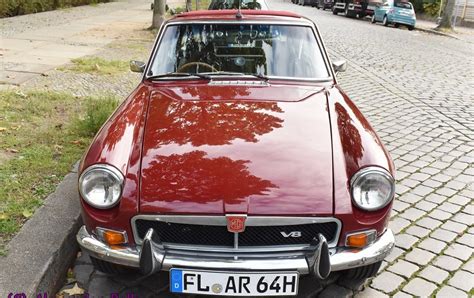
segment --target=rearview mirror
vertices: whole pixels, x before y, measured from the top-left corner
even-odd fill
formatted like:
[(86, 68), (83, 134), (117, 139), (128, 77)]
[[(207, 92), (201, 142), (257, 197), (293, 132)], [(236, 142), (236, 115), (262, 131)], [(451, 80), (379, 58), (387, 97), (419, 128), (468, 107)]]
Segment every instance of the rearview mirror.
[(144, 62), (140, 61), (137, 61), (134, 60), (130, 61), (130, 69), (132, 72), (143, 73), (145, 69), (146, 65)]
[(347, 67), (347, 64), (345, 60), (337, 60), (339, 61), (334, 61), (332, 64), (334, 70), (337, 75), (339, 72), (343, 72), (346, 71)]

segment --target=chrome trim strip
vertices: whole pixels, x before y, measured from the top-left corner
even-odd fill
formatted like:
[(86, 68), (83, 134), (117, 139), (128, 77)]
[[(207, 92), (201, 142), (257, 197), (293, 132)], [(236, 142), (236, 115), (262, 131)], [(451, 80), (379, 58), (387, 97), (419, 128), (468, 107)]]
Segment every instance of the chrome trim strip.
[[(256, 254), (251, 256), (230, 254), (218, 254), (214, 255), (204, 254), (186, 254), (170, 250), (165, 250), (166, 253), (163, 260), (163, 270), (168, 270), (174, 267), (208, 269), (217, 270), (295, 270), (303, 274), (309, 273), (308, 262), (305, 255), (301, 253), (273, 254)], [(394, 245), (394, 236), (391, 230), (387, 229), (385, 233), (378, 238), (372, 245), (362, 249), (349, 249), (344, 247), (330, 250), (330, 255), (331, 271), (335, 271), (344, 270), (367, 265), (383, 260), (391, 251)], [(95, 238), (89, 234), (85, 226), (81, 226), (76, 238), (82, 250), (88, 253), (92, 256), (106, 261), (132, 267), (139, 267), (139, 261), (140, 247), (128, 247), (121, 249), (113, 249)]]
[[(294, 225), (331, 222), (336, 222), (338, 226), (334, 240), (328, 243), (328, 247), (335, 247), (339, 239), (342, 227), (341, 220), (331, 217), (293, 217), (271, 216), (248, 216), (246, 220), (246, 226), (261, 226)], [(185, 215), (150, 215), (143, 214), (132, 217), (131, 224), (134, 239), (136, 244), (141, 244), (143, 240), (138, 237), (136, 226), (136, 220), (141, 219), (183, 224), (205, 225), (218, 226), (227, 226), (226, 216), (207, 216)], [(307, 249), (310, 245), (283, 245), (281, 246), (274, 246), (245, 248), (239, 248), (239, 251), (261, 251), (270, 249), (274, 251), (302, 250)], [(220, 248), (213, 246), (179, 245), (163, 243), (166, 247), (176, 249), (178, 248), (188, 250), (200, 250), (225, 251), (231, 251), (232, 247), (226, 248)]]

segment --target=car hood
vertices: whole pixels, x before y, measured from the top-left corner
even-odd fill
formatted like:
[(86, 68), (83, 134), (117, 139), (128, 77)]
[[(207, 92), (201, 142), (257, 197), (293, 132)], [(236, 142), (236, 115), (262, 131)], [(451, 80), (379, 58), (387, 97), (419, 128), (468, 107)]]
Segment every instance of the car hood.
[(323, 88), (292, 86), (219, 86), (202, 85), (198, 86), (162, 86), (151, 93), (143, 141), (140, 192), (140, 213), (192, 214), (219, 214), (240, 213), (254, 215), (329, 215), (333, 213), (332, 167), (331, 139), (326, 96)]

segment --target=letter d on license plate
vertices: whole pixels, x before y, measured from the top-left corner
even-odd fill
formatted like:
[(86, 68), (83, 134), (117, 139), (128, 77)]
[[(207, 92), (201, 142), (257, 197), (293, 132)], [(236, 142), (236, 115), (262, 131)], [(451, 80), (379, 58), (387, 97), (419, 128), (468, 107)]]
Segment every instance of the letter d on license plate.
[(294, 272), (258, 272), (260, 273), (236, 272), (200, 271), (180, 269), (171, 269), (170, 274), (170, 290), (174, 293), (182, 293), (230, 296), (281, 296), (296, 295), (298, 291), (298, 273)]

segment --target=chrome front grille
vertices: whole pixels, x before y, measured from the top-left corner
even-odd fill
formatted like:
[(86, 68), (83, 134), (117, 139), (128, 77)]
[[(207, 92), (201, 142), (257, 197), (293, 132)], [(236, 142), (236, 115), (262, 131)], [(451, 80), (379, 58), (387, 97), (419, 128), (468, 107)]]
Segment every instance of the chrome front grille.
[(227, 231), (226, 216), (192, 216), (138, 215), (132, 219), (132, 227), (136, 243), (140, 244), (148, 229), (152, 228), (166, 247), (194, 250), (202, 250), (208, 247), (224, 251), (239, 249), (240, 251), (264, 248), (273, 250), (279, 248), (283, 250), (288, 249), (303, 249), (315, 244), (315, 239), (318, 234), (322, 234), (327, 240), (330, 247), (336, 246), (338, 240), (341, 226), (340, 221), (334, 218), (326, 217), (257, 217), (249, 216), (246, 221), (246, 230), (235, 237), (233, 233)]

